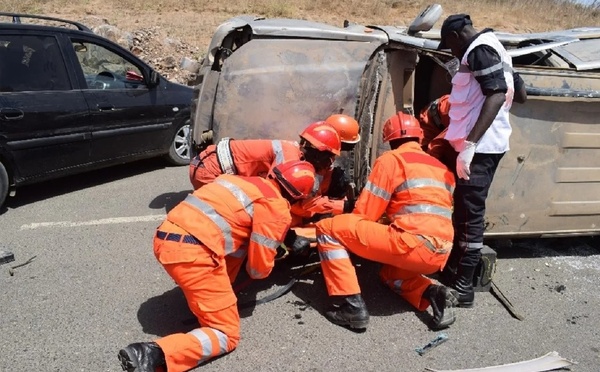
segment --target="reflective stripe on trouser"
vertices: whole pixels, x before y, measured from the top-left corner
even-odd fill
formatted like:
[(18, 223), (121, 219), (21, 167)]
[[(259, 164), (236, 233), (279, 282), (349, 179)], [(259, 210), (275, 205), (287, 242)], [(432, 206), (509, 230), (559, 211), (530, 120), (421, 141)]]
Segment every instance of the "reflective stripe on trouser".
[(396, 231), (393, 227), (368, 220), (358, 214), (344, 214), (320, 221), (316, 224), (317, 230), (318, 249), (321, 259), (321, 265), (329, 295), (350, 295), (360, 292), (354, 269), (346, 253), (345, 247), (353, 253), (366, 259), (386, 264), (380, 275), (383, 281), (389, 285), (388, 281), (402, 280), (398, 293), (415, 307), (422, 311), (426, 309), (429, 303), (421, 301), (422, 294), (432, 281), (422, 275), (436, 272), (443, 267), (448, 257), (448, 253), (442, 254), (433, 252), (425, 246), (424, 241), (409, 233)]
[[(240, 323), (237, 305), (237, 300), (232, 288), (227, 270), (225, 258), (216, 255), (203, 245), (195, 245), (154, 238), (154, 251), (155, 255), (164, 268), (182, 290), (192, 313), (196, 316), (201, 327), (186, 333), (178, 333), (161, 338), (156, 341), (163, 351), (169, 372), (181, 372), (189, 370), (210, 359), (236, 349), (240, 336)], [(185, 234), (184, 230), (167, 221), (158, 228), (162, 231)]]

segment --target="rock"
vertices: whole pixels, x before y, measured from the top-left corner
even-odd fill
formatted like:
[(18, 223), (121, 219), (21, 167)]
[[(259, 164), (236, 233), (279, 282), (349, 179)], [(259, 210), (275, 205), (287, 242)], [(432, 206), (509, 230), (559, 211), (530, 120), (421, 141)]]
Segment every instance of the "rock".
[(180, 67), (183, 70), (190, 71), (188, 72), (196, 73), (199, 71), (200, 67), (200, 63), (197, 61), (191, 60), (193, 59), (186, 57), (181, 58)]

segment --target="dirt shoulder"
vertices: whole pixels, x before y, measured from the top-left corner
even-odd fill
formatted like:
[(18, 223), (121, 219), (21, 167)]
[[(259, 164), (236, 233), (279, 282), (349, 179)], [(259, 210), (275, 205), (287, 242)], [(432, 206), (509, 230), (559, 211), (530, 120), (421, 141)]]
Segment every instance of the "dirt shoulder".
[[(242, 14), (274, 18), (278, 17), (307, 19), (341, 26), (345, 20), (361, 24), (383, 24), (407, 26), (430, 1), (357, 0), (331, 0), (327, 2), (316, 2), (308, 0), (299, 0), (292, 2), (272, 0), (221, 0), (218, 4), (202, 0), (189, 0), (184, 3), (177, 0), (165, 0), (150, 3), (137, 0), (88, 0), (84, 2), (71, 2), (64, 0), (52, 0), (44, 2), (25, 0), (16, 3), (4, 0), (0, 0), (0, 4), (6, 11), (46, 15), (78, 21), (106, 37), (113, 39), (131, 50), (154, 67), (167, 78), (184, 84), (194, 80), (193, 74), (180, 68), (182, 59), (186, 58), (192, 61), (200, 61), (205, 54), (212, 35), (217, 27), (229, 18)], [(469, 12), (477, 28), (489, 27), (506, 32), (534, 32), (597, 25), (600, 18), (599, 10), (564, 4), (559, 1), (547, 0), (514, 1), (500, 2), (489, 0), (454, 2), (456, 1), (438, 1), (444, 8), (443, 17), (453, 13)], [(441, 21), (435, 26), (440, 27)]]

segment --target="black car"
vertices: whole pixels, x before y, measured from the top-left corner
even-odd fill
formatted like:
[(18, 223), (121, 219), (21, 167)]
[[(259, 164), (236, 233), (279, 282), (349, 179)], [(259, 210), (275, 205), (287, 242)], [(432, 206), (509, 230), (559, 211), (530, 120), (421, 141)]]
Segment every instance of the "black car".
[[(168, 81), (140, 59), (114, 42), (99, 36), (80, 23), (49, 17), (7, 13), (0, 13), (0, 207), (8, 194), (14, 187), (153, 156), (165, 156), (173, 165), (189, 164), (190, 105), (193, 93), (192, 88)], [(48, 26), (47, 21), (61, 24)]]

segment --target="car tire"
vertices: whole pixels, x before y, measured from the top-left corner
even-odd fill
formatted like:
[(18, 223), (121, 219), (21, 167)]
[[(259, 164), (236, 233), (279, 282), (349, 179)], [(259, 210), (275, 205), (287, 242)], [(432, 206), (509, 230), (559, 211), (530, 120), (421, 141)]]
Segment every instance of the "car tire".
[(178, 127), (170, 143), (169, 152), (167, 156), (167, 160), (170, 164), (179, 166), (182, 165), (188, 165), (190, 161), (190, 132), (191, 128), (190, 121), (188, 120)]
[(9, 191), (9, 181), (8, 174), (4, 166), (0, 161), (0, 210), (3, 206)]

